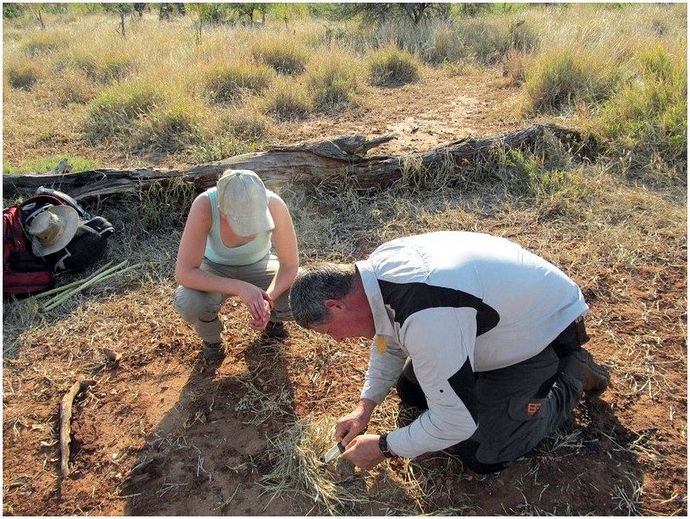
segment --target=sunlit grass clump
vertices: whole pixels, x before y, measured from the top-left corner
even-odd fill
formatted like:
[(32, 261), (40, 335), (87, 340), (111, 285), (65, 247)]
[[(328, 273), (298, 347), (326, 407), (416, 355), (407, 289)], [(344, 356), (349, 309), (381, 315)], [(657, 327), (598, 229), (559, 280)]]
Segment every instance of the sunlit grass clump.
[(19, 47), (22, 52), (29, 56), (34, 57), (61, 49), (67, 47), (70, 43), (68, 33), (60, 32), (53, 30), (47, 30), (45, 31), (32, 31), (28, 33), (27, 39), (22, 42)]
[(315, 59), (310, 63), (310, 67), (305, 76), (307, 86), (314, 103), (316, 110), (326, 111), (346, 105), (354, 101), (359, 85), (359, 63), (352, 57), (342, 52), (330, 52)]
[(248, 142), (255, 142), (263, 140), (271, 134), (272, 128), (272, 121), (249, 105), (229, 111), (221, 117), (221, 127), (232, 136), (238, 139)]
[(224, 159), (233, 156), (256, 151), (266, 144), (268, 138), (272, 135), (274, 122), (252, 105), (243, 105), (218, 113), (213, 119), (205, 130), (206, 138), (192, 148), (193, 157), (196, 162), (205, 162)]
[(369, 82), (373, 85), (384, 86), (395, 86), (413, 82), (417, 80), (419, 76), (420, 63), (411, 53), (399, 49), (392, 44), (370, 54), (367, 59), (368, 75)]
[(138, 120), (135, 125), (132, 147), (137, 150), (153, 150), (168, 153), (174, 153), (183, 151), (190, 147), (203, 141), (204, 137), (202, 127), (202, 123), (206, 114), (204, 108), (199, 104), (182, 99), (170, 100), (163, 106), (154, 106), (145, 117)]
[(123, 79), (130, 75), (136, 69), (136, 62), (135, 57), (120, 50), (106, 50), (88, 49), (80, 47), (61, 54), (57, 61), (58, 67), (64, 69), (65, 75), (70, 73), (70, 69), (81, 72), (93, 80), (100, 83), (108, 83), (115, 80)]
[(313, 105), (306, 88), (302, 83), (285, 79), (285, 80), (274, 82), (270, 89), (267, 90), (261, 104), (263, 111), (281, 121), (291, 121), (304, 118), (312, 111)]
[(531, 61), (524, 72), (525, 78), (525, 89), (528, 101), (527, 109), (531, 112), (542, 113), (559, 113), (575, 107), (578, 102), (591, 103), (601, 102), (612, 94), (619, 80), (621, 70), (594, 53), (582, 53), (566, 48), (559, 48), (541, 53)]
[(155, 84), (143, 81), (119, 83), (105, 90), (90, 103), (83, 129), (88, 139), (95, 142), (102, 141), (116, 136), (120, 137), (130, 135), (134, 130), (136, 121), (152, 111), (155, 106), (163, 102), (163, 96)]
[(61, 107), (65, 107), (73, 103), (82, 104), (87, 103), (96, 97), (100, 89), (98, 84), (81, 71), (74, 71), (53, 76), (42, 82), (36, 87), (36, 94), (38, 98), (49, 100)]
[(605, 106), (598, 123), (604, 135), (611, 140), (615, 155), (630, 154), (633, 161), (645, 164), (657, 158), (672, 166), (677, 166), (675, 181), (685, 182), (687, 139), (687, 65), (684, 56), (675, 56), (658, 46), (641, 52), (637, 58), (638, 74), (622, 88)]
[(258, 94), (264, 91), (270, 84), (276, 74), (269, 66), (246, 61), (234, 63), (218, 63), (209, 68), (204, 75), (204, 88), (208, 96), (213, 102), (229, 104), (239, 101), (247, 92)]
[(300, 73), (305, 69), (309, 56), (309, 51), (304, 45), (293, 39), (289, 39), (285, 37), (279, 37), (269, 38), (267, 37), (256, 40), (251, 47), (251, 53), (256, 60), (265, 64), (273, 68), (277, 73), (288, 75), (292, 75)]

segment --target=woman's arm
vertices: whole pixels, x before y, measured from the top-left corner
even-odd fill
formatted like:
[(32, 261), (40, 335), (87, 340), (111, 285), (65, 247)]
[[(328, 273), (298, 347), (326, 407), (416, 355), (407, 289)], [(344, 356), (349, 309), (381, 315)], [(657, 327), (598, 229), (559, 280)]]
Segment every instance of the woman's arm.
[(291, 216), (287, 207), (283, 200), (276, 195), (271, 197), (269, 201), (269, 208), (275, 224), (272, 238), (274, 249), (279, 261), (279, 268), (267, 291), (273, 302), (290, 288), (298, 272), (299, 263), (298, 256), (297, 239)]
[(179, 246), (175, 273), (176, 281), (183, 286), (205, 292), (218, 292), (229, 295), (238, 295), (248, 308), (254, 319), (264, 319), (267, 312), (266, 293), (257, 287), (244, 281), (218, 276), (201, 270), (200, 266), (204, 255), (207, 237), (212, 225), (211, 205), (206, 193), (202, 193), (194, 200), (188, 216)]

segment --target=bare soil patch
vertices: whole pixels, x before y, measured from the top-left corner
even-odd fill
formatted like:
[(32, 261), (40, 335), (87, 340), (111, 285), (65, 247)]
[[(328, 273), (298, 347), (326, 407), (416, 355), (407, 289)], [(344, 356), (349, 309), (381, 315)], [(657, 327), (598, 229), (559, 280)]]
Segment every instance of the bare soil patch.
[[(275, 463), (269, 441), (300, 418), (347, 413), (357, 400), (368, 358), (364, 344), (339, 345), (290, 323), (287, 340), (264, 340), (246, 327), (247, 312), (232, 299), (224, 305), (226, 359), (211, 365), (200, 358), (200, 342), (172, 310), (173, 275), (168, 264), (169, 283), (146, 283), (90, 300), (70, 313), (21, 331), (21, 351), (4, 359), (3, 486), (5, 515), (311, 515), (322, 512), (311, 498), (287, 495), (270, 500), (261, 481)], [(361, 515), (383, 515), (390, 512), (498, 515), (683, 515), (687, 514), (686, 257), (684, 237), (659, 236), (659, 250), (649, 251), (642, 263), (588, 270), (577, 265), (587, 254), (568, 256), (586, 237), (559, 220), (542, 221), (530, 213), (472, 215), (448, 209), (445, 221), (420, 214), (418, 233), (450, 225), (507, 236), (566, 268), (581, 286), (591, 307), (588, 322), (592, 352), (612, 370), (612, 387), (598, 399), (584, 399), (575, 411), (572, 423), (542, 443), (538, 449), (498, 475), (478, 476), (444, 453), (429, 454), (412, 461), (392, 460), (366, 481), (373, 499), (356, 510)], [(357, 132), (368, 136), (396, 131), (401, 136), (378, 151), (393, 154), (422, 151), (461, 137), (500, 133), (523, 124), (509, 115), (517, 93), (497, 71), (459, 76), (427, 71), (419, 83), (395, 89), (374, 89), (362, 107), (285, 126), (282, 142), (298, 142)], [(97, 381), (74, 405), (72, 475), (63, 480), (59, 476), (59, 405), (61, 397), (80, 376)], [(401, 482), (414, 479), (424, 492), (424, 500), (415, 499)], [(364, 257), (378, 244), (362, 239), (353, 254)], [(106, 347), (122, 354), (120, 362), (111, 363), (103, 352)]]

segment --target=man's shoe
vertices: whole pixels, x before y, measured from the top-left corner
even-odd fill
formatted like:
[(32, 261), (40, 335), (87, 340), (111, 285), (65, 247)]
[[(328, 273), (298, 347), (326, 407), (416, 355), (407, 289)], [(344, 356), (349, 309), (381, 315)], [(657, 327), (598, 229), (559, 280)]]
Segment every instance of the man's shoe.
[(212, 343), (204, 342), (202, 348), (202, 352), (205, 359), (209, 361), (213, 361), (222, 360), (225, 356), (225, 349), (222, 343)]
[(566, 357), (565, 362), (566, 362), (565, 371), (581, 381), (583, 386), (583, 391), (588, 394), (597, 395), (604, 391), (608, 386), (610, 380), (610, 376), (608, 370), (604, 366), (597, 364), (589, 351), (582, 349)]
[(270, 321), (267, 325), (262, 334), (264, 338), (271, 339), (282, 339), (287, 337), (287, 331), (283, 322), (279, 321)]

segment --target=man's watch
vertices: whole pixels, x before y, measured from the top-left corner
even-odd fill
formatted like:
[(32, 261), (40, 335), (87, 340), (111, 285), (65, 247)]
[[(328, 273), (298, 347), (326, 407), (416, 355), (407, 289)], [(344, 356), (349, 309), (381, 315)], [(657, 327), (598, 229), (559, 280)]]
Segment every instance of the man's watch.
[(381, 452), (385, 458), (391, 458), (396, 455), (389, 449), (387, 441), (387, 433), (386, 433), (379, 436), (379, 440), (378, 445)]

